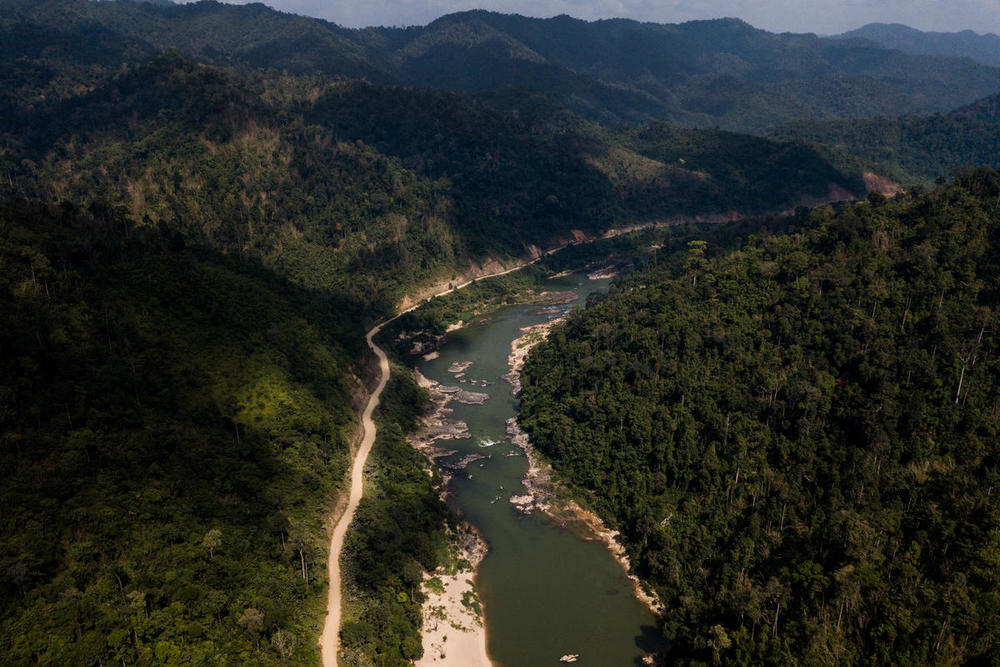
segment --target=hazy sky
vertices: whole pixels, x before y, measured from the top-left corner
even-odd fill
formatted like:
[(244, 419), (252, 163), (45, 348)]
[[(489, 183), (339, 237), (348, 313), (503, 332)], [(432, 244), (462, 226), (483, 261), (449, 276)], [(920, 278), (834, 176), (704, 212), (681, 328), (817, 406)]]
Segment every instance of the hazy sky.
[[(323, 18), (348, 27), (425, 24), (446, 13), (475, 8), (542, 17), (566, 14), (588, 20), (613, 17), (624, 17), (653, 22), (672, 23), (705, 18), (740, 17), (757, 27), (772, 31), (815, 32), (821, 34), (836, 34), (872, 22), (902, 23), (924, 30), (954, 31), (972, 29), (980, 33), (987, 32), (1000, 33), (1000, 0), (264, 0), (266, 4), (283, 11)], [(226, 0), (244, 4), (248, 0)]]

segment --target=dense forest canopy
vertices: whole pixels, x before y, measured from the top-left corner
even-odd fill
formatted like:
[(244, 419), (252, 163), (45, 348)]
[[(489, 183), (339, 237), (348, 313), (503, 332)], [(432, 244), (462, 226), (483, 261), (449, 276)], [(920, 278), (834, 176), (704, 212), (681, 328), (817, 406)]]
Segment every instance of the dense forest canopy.
[(822, 207), (802, 215), (791, 234), (750, 236), (728, 251), (700, 241), (621, 282), (604, 301), (572, 317), (532, 354), (526, 367), (521, 422), (571, 488), (621, 532), (636, 572), (658, 592), (666, 608), (664, 626), (676, 664), (995, 665), (1000, 634), (1000, 360), (997, 345), (1000, 299), (1000, 173), (982, 169), (931, 192), (909, 191), (892, 201), (874, 195), (859, 205)]
[(335, 291), (385, 310), (397, 302), (408, 287), (459, 272), (483, 257), (521, 257), (533, 247), (555, 246), (575, 228), (593, 235), (613, 226), (686, 214), (752, 213), (793, 208), (804, 201), (859, 196), (866, 190), (859, 174), (833, 167), (834, 157), (814, 148), (710, 130), (651, 130), (635, 142), (630, 134), (577, 121), (569, 126), (533, 125), (515, 115), (447, 93), (378, 87), (367, 83), (265, 74), (242, 75), (166, 55), (120, 75), (91, 92), (52, 102), (24, 119), (6, 118), (0, 155), (8, 176), (39, 196), (122, 205), (136, 222), (170, 225), (188, 239), (263, 260), (267, 266), (311, 288)]
[[(357, 303), (290, 284), (254, 262), (188, 244), (168, 226), (138, 226), (113, 209), (39, 205), (7, 193), (0, 207), (0, 307), (6, 324), (0, 331), (0, 423), (4, 435), (0, 461), (0, 501), (5, 509), (0, 554), (0, 642), (8, 665), (160, 664), (313, 665), (320, 659), (316, 642), (325, 612), (328, 515), (344, 485), (369, 354), (360, 335), (367, 317)], [(444, 507), (419, 457), (404, 439), (423, 403), (419, 390), (397, 379), (384, 398), (374, 456), (384, 471), (371, 482), (377, 491), (363, 502), (348, 544), (347, 588), (354, 599), (342, 645), (357, 660), (378, 659), (380, 665), (405, 665), (419, 655), (420, 595), (409, 594), (425, 569), (435, 569), (444, 556)], [(414, 517), (398, 508), (423, 508)]]
[(2, 428), (0, 503), (4, 507), (0, 556), (0, 642), (7, 665), (180, 664), (314, 664), (318, 651), (306, 638), (318, 634), (326, 570), (325, 515), (346, 473), (365, 353), (349, 331), (359, 320), (358, 308), (297, 288), (257, 267), (203, 248), (188, 248), (174, 231), (137, 227), (109, 209), (38, 205), (6, 194), (0, 207), (0, 311), (0, 424)]
[(836, 155), (851, 156), (851, 162), (866, 164), (877, 173), (898, 182), (913, 184), (929, 184), (939, 178), (948, 178), (955, 169), (967, 165), (981, 165), (995, 167), (1000, 161), (1000, 96), (992, 96), (947, 113), (921, 117), (859, 119), (842, 121), (797, 121), (780, 126), (769, 133), (772, 138), (787, 141), (799, 140), (833, 149)]

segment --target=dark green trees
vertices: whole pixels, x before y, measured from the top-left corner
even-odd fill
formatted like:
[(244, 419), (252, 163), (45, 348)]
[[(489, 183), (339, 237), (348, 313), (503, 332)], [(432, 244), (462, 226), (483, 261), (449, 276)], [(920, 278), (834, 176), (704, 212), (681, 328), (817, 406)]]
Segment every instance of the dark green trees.
[(893, 202), (879, 196), (837, 211), (824, 206), (804, 216), (793, 234), (753, 237), (736, 251), (692, 249), (619, 285), (609, 298), (575, 316), (532, 356), (527, 368), (521, 421), (561, 473), (602, 516), (621, 529), (636, 571), (658, 591), (668, 610), (663, 622), (678, 664), (831, 664), (900, 665), (993, 664), (1000, 656), (1000, 592), (997, 553), (1000, 525), (1000, 375), (996, 334), (1000, 303), (1000, 178), (993, 171), (979, 171), (928, 194), (905, 194)]
[(359, 327), (351, 310), (292, 286), (255, 266), (205, 249), (181, 249), (172, 233), (137, 228), (109, 210), (33, 204), (6, 195), (0, 205), (0, 427), (3, 439), (0, 449), (0, 647), (5, 665), (194, 664), (275, 665), (316, 664), (319, 652), (314, 643), (324, 611), (326, 560), (324, 519), (346, 471), (354, 419), (352, 403), (363, 348), (340, 329)]

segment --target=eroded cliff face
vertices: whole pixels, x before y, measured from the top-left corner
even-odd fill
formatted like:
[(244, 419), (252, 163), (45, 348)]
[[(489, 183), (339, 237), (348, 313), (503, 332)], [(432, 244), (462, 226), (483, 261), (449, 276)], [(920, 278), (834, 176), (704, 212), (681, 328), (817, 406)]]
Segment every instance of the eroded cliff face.
[(868, 192), (879, 192), (884, 195), (890, 197), (895, 195), (904, 189), (902, 185), (878, 175), (870, 171), (866, 171), (863, 175), (865, 186)]

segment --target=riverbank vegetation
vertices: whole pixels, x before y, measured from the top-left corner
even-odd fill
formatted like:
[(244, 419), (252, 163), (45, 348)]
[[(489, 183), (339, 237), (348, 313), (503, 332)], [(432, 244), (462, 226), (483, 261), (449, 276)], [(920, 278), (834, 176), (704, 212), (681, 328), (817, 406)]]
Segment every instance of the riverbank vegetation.
[(453, 520), (439, 494), (440, 475), (425, 457), (411, 446), (405, 436), (414, 430), (427, 402), (426, 391), (417, 386), (407, 369), (395, 365), (390, 381), (382, 395), (375, 418), (378, 430), (366, 474), (366, 490), (349, 530), (342, 560), (344, 587), (346, 595), (341, 633), (342, 664), (349, 666), (405, 667), (424, 654), (421, 642), (422, 606), (426, 597), (422, 590), (424, 572), (432, 571), (447, 561), (446, 528)]
[(996, 332), (1000, 294), (999, 174), (981, 169), (931, 192), (910, 191), (891, 201), (878, 196), (838, 211), (824, 206), (802, 216), (791, 233), (751, 235), (733, 251), (696, 241), (672, 258), (630, 277), (592, 308), (575, 314), (531, 355), (525, 371), (521, 422), (561, 475), (609, 524), (620, 529), (635, 571), (654, 587), (667, 608), (663, 626), (677, 665), (742, 664), (936, 665), (989, 663), (997, 657), (1000, 616), (997, 545), (1000, 534), (1000, 406), (1000, 376)]
[(569, 245), (517, 271), (476, 281), (462, 289), (435, 297), (395, 319), (380, 331), (378, 341), (399, 363), (415, 367), (422, 359), (422, 355), (432, 352), (451, 326), (471, 321), (503, 306), (530, 303), (544, 303), (551, 294), (549, 278), (561, 273), (585, 271), (589, 267), (608, 269), (615, 273), (631, 271), (659, 253), (669, 254), (672, 250), (695, 238), (712, 238), (727, 239), (772, 223), (771, 218), (755, 218), (724, 226), (713, 223), (686, 223), (638, 228), (628, 233)]

